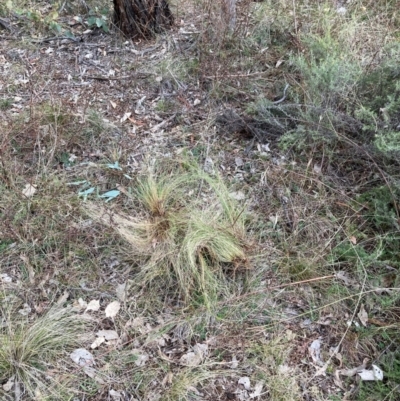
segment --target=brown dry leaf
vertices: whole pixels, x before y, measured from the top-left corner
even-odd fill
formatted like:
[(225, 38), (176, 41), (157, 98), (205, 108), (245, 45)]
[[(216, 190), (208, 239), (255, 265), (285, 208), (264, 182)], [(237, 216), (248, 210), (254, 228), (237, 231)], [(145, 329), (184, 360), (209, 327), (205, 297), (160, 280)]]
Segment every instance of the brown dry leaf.
[(105, 312), (106, 317), (114, 318), (118, 313), (120, 309), (120, 302), (116, 301), (113, 301), (106, 307)]
[(364, 327), (366, 327), (368, 322), (368, 315), (364, 307), (364, 304), (362, 304), (360, 308), (360, 310), (358, 314), (357, 315), (361, 323)]
[(136, 125), (141, 126), (145, 125), (145, 122), (144, 122), (140, 120), (138, 120), (132, 117), (129, 117), (129, 121)]
[(111, 106), (115, 109), (117, 105), (116, 103), (111, 100), (110, 101)]

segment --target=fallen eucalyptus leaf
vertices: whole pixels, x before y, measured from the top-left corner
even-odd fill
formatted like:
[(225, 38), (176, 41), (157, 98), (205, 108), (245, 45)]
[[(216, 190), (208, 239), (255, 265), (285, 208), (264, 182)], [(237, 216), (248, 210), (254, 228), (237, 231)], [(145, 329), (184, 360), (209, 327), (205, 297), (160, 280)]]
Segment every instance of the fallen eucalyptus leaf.
[(232, 361), (230, 362), (229, 367), (232, 369), (237, 369), (237, 368), (239, 364), (239, 363), (235, 355), (232, 356)]
[(98, 300), (91, 300), (87, 306), (85, 312), (89, 311), (93, 311), (95, 312), (99, 310), (100, 308), (100, 301)]
[(120, 302), (116, 301), (113, 301), (106, 307), (105, 312), (106, 317), (114, 318), (118, 313), (120, 309)]
[(104, 198), (106, 199), (105, 202), (108, 202), (117, 197), (120, 193), (120, 191), (118, 190), (111, 190), (99, 196), (100, 198)]
[(99, 330), (96, 334), (96, 336), (101, 337), (108, 341), (118, 339), (119, 337), (118, 333), (116, 331), (112, 330)]
[(361, 323), (364, 327), (366, 327), (368, 322), (368, 315), (365, 309), (363, 303), (360, 308), (360, 310), (358, 314), (357, 315)]
[(122, 302), (126, 301), (127, 293), (127, 283), (125, 282), (121, 284), (119, 284), (117, 285), (116, 290), (116, 294), (118, 299)]
[(238, 384), (242, 384), (246, 390), (250, 390), (251, 386), (250, 384), (250, 380), (249, 377), (242, 377), (238, 380)]
[(105, 342), (105, 338), (103, 337), (97, 337), (91, 345), (91, 349), (95, 349), (99, 347), (101, 344)]
[(24, 188), (22, 192), (24, 196), (29, 197), (33, 196), (34, 195), (36, 191), (36, 187), (29, 183), (27, 183)]
[(114, 401), (118, 401), (123, 399), (123, 397), (121, 393), (112, 389), (110, 389), (109, 392), (109, 394), (113, 400)]
[(11, 283), (12, 281), (12, 279), (8, 274), (4, 273), (2, 274), (0, 274), (0, 282), (5, 283)]
[(149, 358), (149, 355), (142, 351), (138, 349), (133, 349), (132, 352), (135, 355), (136, 359), (134, 363), (135, 363), (135, 365), (139, 367), (145, 365)]
[(81, 348), (75, 350), (70, 354), (70, 358), (77, 364), (80, 366), (88, 366), (95, 365), (94, 358), (92, 354), (88, 351), (85, 349)]
[(313, 362), (319, 366), (323, 366), (325, 364), (324, 363), (321, 359), (320, 349), (321, 345), (321, 343), (319, 339), (313, 341), (308, 349), (310, 355), (313, 360)]
[(250, 398), (255, 398), (260, 396), (261, 395), (264, 383), (263, 381), (258, 381), (254, 387), (254, 392), (250, 393)]

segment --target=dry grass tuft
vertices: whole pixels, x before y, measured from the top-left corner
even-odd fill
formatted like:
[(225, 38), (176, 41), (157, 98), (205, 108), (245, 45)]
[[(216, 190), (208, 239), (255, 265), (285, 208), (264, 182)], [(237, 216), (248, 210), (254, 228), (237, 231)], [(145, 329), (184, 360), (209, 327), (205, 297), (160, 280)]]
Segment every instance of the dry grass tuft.
[(10, 311), (2, 310), (4, 322), (0, 330), (0, 380), (13, 384), (12, 388), (15, 396), (15, 400), (19, 400), (22, 394), (26, 392), (32, 399), (47, 399), (52, 397), (56, 398), (63, 391), (55, 373), (59, 370), (56, 367), (74, 347), (79, 345), (78, 340), (83, 333), (84, 322), (81, 317), (74, 313), (71, 308), (52, 307), (44, 316), (37, 318), (32, 324), (28, 319), (14, 314)]
[(230, 197), (227, 189), (219, 177), (213, 177), (201, 171), (197, 166), (186, 172), (178, 171), (166, 176), (162, 173), (147, 175), (138, 179), (132, 198), (136, 206), (131, 215), (119, 212), (110, 214), (103, 208), (93, 204), (87, 204), (86, 208), (90, 216), (115, 229), (130, 245), (134, 255), (143, 261), (137, 278), (138, 286), (149, 285), (155, 280), (166, 282), (169, 291), (178, 285), (179, 293), (187, 301), (202, 298), (201, 302), (209, 306), (230, 289), (225, 272), (247, 268), (249, 241), (246, 235), (244, 221), (244, 214)]

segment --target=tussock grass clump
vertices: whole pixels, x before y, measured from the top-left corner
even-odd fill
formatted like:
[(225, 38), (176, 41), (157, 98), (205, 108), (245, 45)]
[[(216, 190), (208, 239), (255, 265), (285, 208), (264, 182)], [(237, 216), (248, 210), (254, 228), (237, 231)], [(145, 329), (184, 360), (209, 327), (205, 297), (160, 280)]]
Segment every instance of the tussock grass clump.
[(163, 287), (182, 297), (187, 301), (195, 301), (209, 306), (230, 289), (228, 272), (234, 273), (247, 265), (247, 254), (249, 243), (246, 237), (243, 213), (229, 196), (229, 192), (219, 177), (212, 177), (196, 167), (190, 167), (187, 171), (177, 170), (169, 174), (158, 172), (146, 174), (138, 179), (136, 187), (132, 192), (132, 200), (135, 206), (131, 213), (118, 213), (108, 217), (105, 210), (93, 204), (87, 206), (90, 215), (115, 229), (131, 246), (134, 256), (139, 259), (141, 268), (137, 276), (138, 285), (148, 285), (157, 282)]
[(58, 364), (62, 362), (66, 352), (70, 352), (78, 343), (79, 335), (83, 335), (83, 320), (68, 308), (53, 307), (46, 314), (32, 322), (25, 318), (19, 317), (10, 311), (1, 310), (4, 322), (0, 329), (0, 382), (12, 382), (16, 400), (20, 399), (22, 392), (27, 393), (31, 399), (49, 399), (60, 394), (62, 389), (54, 374)]
[(166, 391), (164, 400), (171, 401), (180, 400), (184, 401), (193, 399), (194, 389), (199, 386), (204, 385), (213, 380), (217, 380), (219, 376), (231, 374), (231, 372), (222, 371), (214, 370), (214, 371), (198, 368), (196, 369), (190, 368), (179, 372), (176, 376), (172, 378), (172, 382), (170, 388)]

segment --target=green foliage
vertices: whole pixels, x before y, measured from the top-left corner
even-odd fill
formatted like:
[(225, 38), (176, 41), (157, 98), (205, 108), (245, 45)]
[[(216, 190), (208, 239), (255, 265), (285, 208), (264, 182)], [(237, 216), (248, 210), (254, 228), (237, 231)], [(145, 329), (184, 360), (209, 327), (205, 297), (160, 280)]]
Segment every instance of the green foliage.
[(357, 266), (366, 268), (376, 261), (379, 256), (380, 252), (373, 253), (371, 254), (367, 252), (363, 246), (358, 244), (354, 245), (349, 241), (344, 241), (335, 247), (332, 252), (331, 258), (333, 263), (340, 264), (344, 263), (349, 265), (353, 267)]
[(354, 267), (361, 268), (385, 266), (400, 267), (400, 227), (395, 206), (396, 199), (399, 199), (399, 190), (393, 187), (391, 191), (388, 186), (381, 186), (370, 190), (357, 198), (358, 204), (365, 204), (365, 211), (362, 216), (368, 224), (361, 233), (355, 234), (358, 238), (363, 237), (366, 239), (356, 244), (351, 243), (347, 238), (342, 241), (334, 248), (330, 257), (332, 263), (337, 264), (345, 264)]
[[(0, 240), (0, 253), (6, 250), (7, 250), (8, 247), (12, 244), (12, 240), (11, 240), (4, 239)], [(1, 213), (0, 215), (0, 219), (2, 217)]]
[(12, 9), (12, 4), (10, 0), (7, 0), (5, 4), (0, 4), (0, 17), (6, 17), (11, 9)]
[(367, 205), (368, 209), (366, 216), (369, 221), (375, 228), (381, 232), (385, 232), (395, 230), (400, 231), (400, 225), (398, 220), (397, 211), (395, 207), (395, 202), (397, 202), (400, 197), (400, 188), (384, 186), (374, 188), (363, 194), (359, 198), (359, 202)]
[(155, 109), (157, 112), (164, 113), (170, 112), (174, 109), (175, 105), (171, 100), (165, 99), (160, 99), (156, 104)]
[(86, 22), (89, 28), (101, 28), (105, 33), (109, 33), (109, 27), (108, 22), (109, 10), (108, 8), (104, 8), (100, 10), (96, 7), (95, 9), (91, 9), (89, 12), (89, 16)]
[[(72, 35), (69, 29), (63, 26), (59, 21), (59, 10), (61, 10), (61, 4), (53, 4), (50, 12), (43, 11), (37, 7), (33, 8), (26, 4), (25, 3), (14, 5), (12, 1), (8, 0), (5, 6), (0, 6), (0, 15), (5, 14), (12, 9), (18, 14), (25, 17), (28, 27), (30, 30), (49, 31), (55, 34), (62, 34), (68, 36)], [(108, 34), (109, 30), (109, 21), (110, 10), (108, 5), (100, 6), (96, 6), (88, 11), (87, 7), (85, 3), (85, 10), (79, 10), (88, 13), (86, 21), (80, 16), (74, 16), (80, 23), (84, 24), (86, 23), (89, 28), (99, 28)], [(77, 13), (79, 7), (83, 4), (75, 5), (69, 2), (64, 3), (62, 8), (68, 10), (72, 13)]]
[[(373, 66), (368, 66), (366, 73), (361, 78), (357, 86), (358, 95), (363, 106), (377, 115), (379, 115), (380, 109), (388, 107), (388, 103), (392, 103), (397, 98), (400, 91), (400, 43), (393, 43), (383, 50), (383, 56), (377, 65)], [(396, 106), (393, 105), (390, 109), (390, 112), (396, 111)]]
[(19, 11), (19, 14), (24, 15), (30, 22), (30, 27), (36, 29), (43, 30), (41, 29), (49, 30), (59, 35), (62, 31), (62, 27), (58, 22), (59, 15), (57, 11), (53, 11), (44, 16), (39, 10), (35, 9), (24, 9)]
[(387, 186), (382, 186), (370, 190), (359, 197), (359, 201), (367, 206), (367, 210), (364, 216), (373, 230), (380, 234), (375, 234), (381, 249), (379, 260), (391, 265), (400, 267), (400, 223), (397, 215), (398, 211), (394, 205), (400, 198), (400, 189), (394, 186), (390, 188)]
[[(331, 145), (331, 150), (333, 147), (335, 138), (318, 131), (311, 129), (307, 129), (306, 126), (301, 124), (294, 129), (290, 130), (283, 134), (279, 141), (280, 148), (285, 151), (290, 150), (301, 152), (312, 147), (316, 144), (322, 145), (323, 144)], [(304, 118), (305, 119), (309, 118), (309, 116), (305, 115)], [(310, 121), (310, 125), (314, 125), (312, 121)]]
[(396, 42), (383, 50), (384, 55), (377, 66), (370, 68), (361, 78), (358, 84), (357, 92), (359, 97), (360, 105), (356, 111), (356, 115), (364, 123), (364, 130), (369, 130), (375, 133), (375, 138), (374, 143), (378, 150), (385, 154), (397, 156), (400, 154), (400, 117), (399, 113), (400, 105), (400, 45)]
[(0, 110), (5, 110), (11, 107), (12, 106), (12, 102), (11, 99), (4, 99), (0, 100)]
[(276, 127), (278, 132), (284, 132), (280, 142), (283, 149), (304, 150), (312, 146), (338, 142), (337, 132), (356, 135), (360, 144), (373, 144), (380, 155), (396, 158), (400, 156), (400, 116), (398, 111), (400, 107), (400, 45), (393, 42), (382, 50), (382, 57), (378, 60), (372, 59), (367, 66), (361, 62), (357, 49), (346, 37), (345, 32), (334, 32), (334, 24), (323, 18), (322, 31), (317, 34), (304, 32), (300, 37), (304, 51), (290, 55), (290, 69), (301, 78), (301, 91), (292, 89), (289, 94), (295, 103), (276, 106), (263, 100), (257, 102), (251, 109), (256, 109), (261, 118)]
[(302, 40), (307, 47), (308, 51), (291, 57), (291, 62), (296, 72), (301, 74), (305, 91), (306, 102), (318, 106), (335, 110), (344, 108), (346, 110), (348, 105), (351, 105), (354, 98), (354, 90), (357, 82), (362, 72), (360, 64), (350, 54), (346, 54), (346, 49), (342, 47), (340, 43), (331, 36), (328, 31), (324, 36), (307, 36)]
[(386, 132), (381, 132), (376, 135), (375, 144), (380, 151), (384, 153), (398, 155), (400, 154), (400, 131), (394, 131), (390, 130)]

